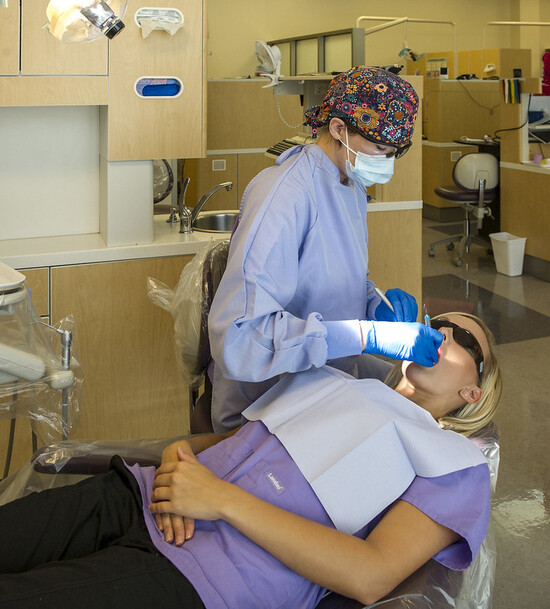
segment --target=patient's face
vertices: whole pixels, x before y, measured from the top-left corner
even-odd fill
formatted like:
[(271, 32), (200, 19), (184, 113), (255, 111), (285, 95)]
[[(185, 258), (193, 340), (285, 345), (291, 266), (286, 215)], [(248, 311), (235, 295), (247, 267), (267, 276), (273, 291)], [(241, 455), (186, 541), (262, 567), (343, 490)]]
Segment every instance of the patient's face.
[[(464, 387), (479, 386), (480, 382), (474, 357), (454, 339), (452, 328), (442, 327), (439, 330), (444, 337), (438, 363), (432, 367), (425, 367), (406, 361), (403, 366), (403, 373), (407, 380), (418, 391), (427, 398), (438, 398), (443, 408), (453, 409), (462, 404), (459, 393)], [(489, 359), (489, 345), (483, 329), (472, 319), (458, 315), (449, 315), (444, 318), (464, 328), (473, 334), (481, 346), (485, 361)], [(443, 416), (446, 412), (433, 413), (435, 417)]]

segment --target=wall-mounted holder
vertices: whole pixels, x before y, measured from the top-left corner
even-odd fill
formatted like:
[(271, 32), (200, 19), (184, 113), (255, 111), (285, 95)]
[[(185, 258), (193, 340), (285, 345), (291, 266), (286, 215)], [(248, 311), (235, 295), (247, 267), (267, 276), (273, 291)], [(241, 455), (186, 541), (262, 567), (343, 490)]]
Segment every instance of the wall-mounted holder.
[(134, 85), (135, 92), (140, 98), (155, 99), (173, 99), (178, 97), (182, 92), (184, 87), (182, 82), (178, 77), (158, 76), (145, 76), (137, 79)]
[(137, 26), (142, 29), (143, 37), (147, 37), (152, 31), (157, 30), (165, 31), (173, 35), (184, 25), (184, 16), (180, 9), (164, 7), (142, 7), (135, 12), (134, 19)]

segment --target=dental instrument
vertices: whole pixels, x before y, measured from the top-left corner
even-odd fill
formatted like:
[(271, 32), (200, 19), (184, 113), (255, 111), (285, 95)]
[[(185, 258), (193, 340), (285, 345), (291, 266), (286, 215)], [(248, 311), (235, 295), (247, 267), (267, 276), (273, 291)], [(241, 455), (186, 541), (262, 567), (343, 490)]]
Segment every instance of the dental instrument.
[(427, 307), (425, 303), (423, 307), (424, 309), (424, 324), (428, 327), (432, 327), (431, 323), (431, 319), (428, 313)]
[(376, 286), (375, 285), (375, 290), (378, 295), (382, 300), (389, 308), (393, 313), (395, 313), (394, 309), (391, 303), (382, 290)]

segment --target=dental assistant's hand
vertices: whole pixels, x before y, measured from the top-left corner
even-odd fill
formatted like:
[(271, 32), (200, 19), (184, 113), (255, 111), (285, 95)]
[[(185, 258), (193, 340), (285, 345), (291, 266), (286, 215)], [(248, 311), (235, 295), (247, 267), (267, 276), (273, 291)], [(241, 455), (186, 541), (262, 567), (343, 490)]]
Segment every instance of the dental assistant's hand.
[[(167, 513), (156, 513), (155, 520), (159, 530), (163, 533), (165, 541), (180, 546), (194, 535), (195, 524), (193, 519), (186, 516)], [(185, 454), (194, 457), (194, 453), (188, 441), (183, 440), (174, 443), (165, 448), (162, 454), (161, 466), (170, 463), (178, 463), (179, 459), (178, 450)], [(155, 480), (159, 473), (160, 467), (155, 474)]]
[(393, 359), (413, 361), (423, 366), (432, 367), (438, 360), (438, 350), (443, 340), (443, 335), (439, 332), (422, 324), (418, 323), (367, 321), (360, 321), (364, 347), (363, 353), (382, 355)]
[(172, 462), (160, 465), (153, 484), (152, 503), (148, 509), (155, 514), (170, 514), (205, 520), (216, 520), (222, 517), (220, 508), (224, 503), (224, 498), (233, 486), (217, 477), (212, 471), (198, 461), (196, 457), (185, 453), (178, 447), (178, 463)]
[(390, 289), (385, 292), (386, 297), (390, 302), (394, 310), (393, 313), (383, 299), (375, 310), (375, 320), (381, 321), (416, 322), (418, 313), (418, 306), (414, 297), (401, 289)]

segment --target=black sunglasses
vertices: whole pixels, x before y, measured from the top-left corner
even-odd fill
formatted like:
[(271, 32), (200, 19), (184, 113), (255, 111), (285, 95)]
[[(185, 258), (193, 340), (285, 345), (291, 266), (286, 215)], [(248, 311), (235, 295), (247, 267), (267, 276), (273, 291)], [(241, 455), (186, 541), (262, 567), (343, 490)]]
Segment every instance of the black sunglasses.
[(484, 360), (482, 348), (473, 334), (464, 328), (456, 324), (444, 319), (431, 319), (431, 327), (436, 330), (440, 329), (442, 327), (448, 327), (453, 329), (453, 337), (456, 343), (462, 347), (474, 358), (479, 376), (481, 377), (484, 367)]

